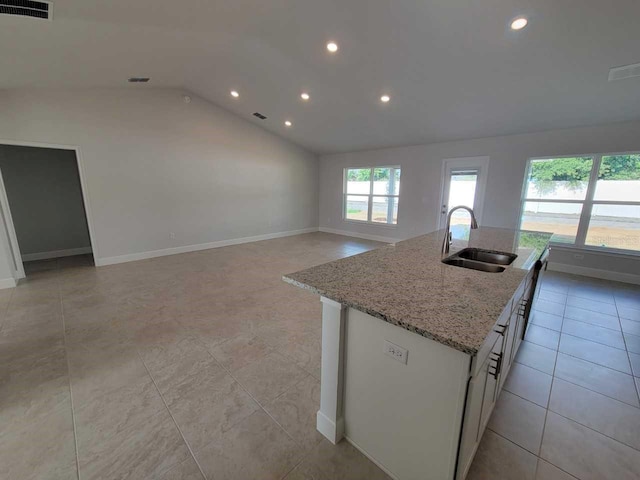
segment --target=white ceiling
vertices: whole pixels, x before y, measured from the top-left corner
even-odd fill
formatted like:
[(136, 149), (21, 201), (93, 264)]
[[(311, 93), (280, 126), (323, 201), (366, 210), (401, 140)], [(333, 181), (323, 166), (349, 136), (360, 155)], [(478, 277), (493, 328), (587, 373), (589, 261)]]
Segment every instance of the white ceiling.
[[(640, 61), (640, 0), (377, 0), (55, 0), (53, 22), (0, 16), (0, 88), (41, 87), (177, 87), (188, 89), (312, 151), (324, 153), (509, 134), (640, 119), (640, 77), (607, 83), (608, 68)], [(528, 15), (531, 24), (518, 33), (508, 30), (509, 20), (520, 14)], [(127, 85), (129, 76), (151, 76), (149, 84)], [(324, 47), (331, 38), (341, 45), (338, 54), (330, 55)], [(383, 106), (378, 99), (383, 92), (391, 94), (391, 102)], [(310, 102), (302, 102), (298, 96), (304, 89), (311, 94)], [(268, 116), (264, 122), (251, 116), (256, 110)], [(238, 100), (228, 95), (231, 88), (241, 92)], [(294, 128), (284, 128), (284, 119), (292, 119)]]

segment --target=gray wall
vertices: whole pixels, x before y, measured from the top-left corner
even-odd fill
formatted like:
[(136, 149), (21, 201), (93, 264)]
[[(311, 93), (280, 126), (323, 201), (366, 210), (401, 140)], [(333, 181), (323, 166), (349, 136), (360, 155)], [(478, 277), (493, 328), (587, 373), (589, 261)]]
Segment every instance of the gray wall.
[[(613, 152), (640, 151), (640, 121), (595, 127), (559, 130), (530, 134), (488, 138), (322, 156), (320, 164), (320, 227), (368, 235), (402, 239), (438, 229), (442, 165), (443, 159), (479, 156), (489, 156), (490, 160), (482, 223), (488, 226), (515, 228), (519, 225), (520, 199), (527, 160), (532, 157)], [(343, 168), (354, 166), (376, 166), (401, 164), (402, 174), (398, 226), (394, 228), (385, 226), (355, 225), (342, 220), (342, 208)], [(640, 270), (639, 258), (612, 263), (610, 256), (587, 253), (579, 261), (569, 254), (557, 254), (553, 260), (574, 263), (584, 268), (609, 269), (637, 275)]]
[(271, 133), (194, 95), (190, 104), (183, 103), (182, 90), (141, 87), (118, 89), (33, 90), (0, 90), (0, 139), (80, 146), (84, 177), (97, 263), (107, 262), (122, 256), (316, 227), (318, 223), (318, 157)]
[(0, 145), (0, 167), (5, 185), (20, 249), (22, 255), (91, 247), (76, 161), (75, 151), (28, 147)]

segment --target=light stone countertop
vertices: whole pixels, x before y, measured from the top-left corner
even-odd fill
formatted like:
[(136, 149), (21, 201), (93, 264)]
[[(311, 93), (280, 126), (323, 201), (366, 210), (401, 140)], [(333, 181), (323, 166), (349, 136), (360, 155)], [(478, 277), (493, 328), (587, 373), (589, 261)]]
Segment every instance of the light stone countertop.
[(448, 256), (463, 248), (476, 247), (518, 254), (517, 259), (501, 273), (489, 273), (443, 264), (441, 251), (444, 230), (435, 232), (392, 244), (364, 253), (285, 275), (284, 281), (313, 292), (469, 354), (475, 355), (524, 278), (542, 254), (552, 235), (548, 233), (523, 231), (488, 227), (471, 230), (469, 240), (454, 240)]

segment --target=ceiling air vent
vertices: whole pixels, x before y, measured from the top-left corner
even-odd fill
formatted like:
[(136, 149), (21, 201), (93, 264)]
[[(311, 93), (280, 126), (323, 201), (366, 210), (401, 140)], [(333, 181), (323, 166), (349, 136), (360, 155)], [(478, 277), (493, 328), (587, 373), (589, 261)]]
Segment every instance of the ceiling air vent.
[(253, 113), (253, 115), (262, 120), (265, 120), (267, 117), (262, 114), (258, 112), (254, 112), (256, 113)]
[(10, 15), (28, 17), (52, 20), (53, 6), (50, 2), (44, 2), (28, 0), (0, 0), (0, 15)]
[(633, 77), (637, 77), (640, 76), (640, 63), (634, 64), (617, 67), (610, 69), (609, 74), (608, 81), (615, 81)]
[(132, 77), (128, 79), (129, 84), (130, 83), (145, 83), (149, 82), (150, 78), (148, 77)]

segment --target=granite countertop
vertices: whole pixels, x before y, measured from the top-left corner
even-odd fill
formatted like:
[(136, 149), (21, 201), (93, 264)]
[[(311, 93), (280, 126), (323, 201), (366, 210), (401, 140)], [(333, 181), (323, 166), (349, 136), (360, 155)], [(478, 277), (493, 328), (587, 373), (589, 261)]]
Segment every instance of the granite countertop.
[(518, 254), (517, 259), (501, 273), (489, 273), (443, 264), (441, 251), (444, 230), (435, 232), (392, 244), (364, 253), (285, 275), (284, 281), (312, 291), (320, 295), (469, 354), (475, 355), (520, 284), (540, 256), (551, 237), (549, 233), (482, 227), (470, 231), (469, 240), (454, 240), (448, 256), (465, 247), (476, 247)]

